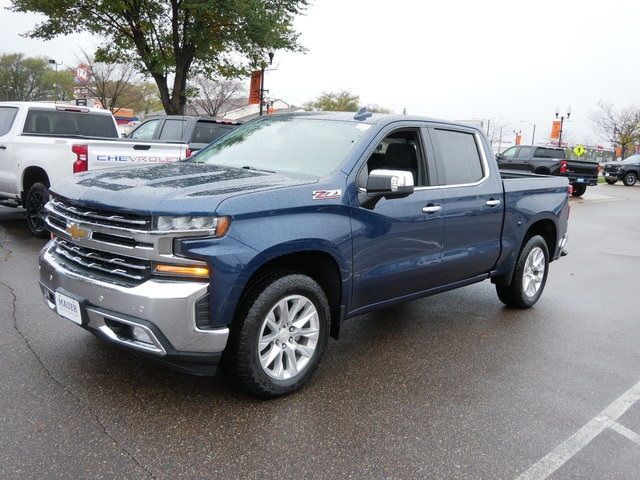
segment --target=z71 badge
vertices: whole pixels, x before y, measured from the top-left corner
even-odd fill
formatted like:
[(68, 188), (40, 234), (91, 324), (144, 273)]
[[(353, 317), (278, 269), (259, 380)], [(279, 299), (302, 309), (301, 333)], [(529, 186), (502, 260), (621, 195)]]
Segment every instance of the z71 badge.
[(336, 199), (341, 198), (341, 189), (334, 189), (330, 190), (321, 190), (313, 191), (313, 199), (315, 200)]

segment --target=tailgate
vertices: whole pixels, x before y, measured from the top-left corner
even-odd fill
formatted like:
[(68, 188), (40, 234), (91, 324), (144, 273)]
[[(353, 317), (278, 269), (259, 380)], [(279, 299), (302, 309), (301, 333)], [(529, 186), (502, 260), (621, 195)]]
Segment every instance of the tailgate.
[(572, 160), (568, 160), (567, 165), (567, 176), (593, 177), (597, 177), (598, 173), (598, 164), (593, 162), (582, 161)]
[(171, 163), (177, 161), (186, 156), (188, 147), (185, 143), (158, 143), (146, 141), (144, 142), (114, 140), (112, 141), (88, 141), (88, 166), (89, 170), (126, 166)]

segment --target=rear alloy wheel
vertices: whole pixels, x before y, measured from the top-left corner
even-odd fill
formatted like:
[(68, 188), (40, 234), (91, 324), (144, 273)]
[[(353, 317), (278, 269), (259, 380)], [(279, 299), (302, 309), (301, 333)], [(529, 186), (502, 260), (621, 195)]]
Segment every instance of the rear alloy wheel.
[(627, 186), (634, 186), (637, 181), (637, 175), (634, 173), (629, 173), (627, 174), (626, 174), (623, 180), (624, 185)]
[(42, 238), (48, 238), (49, 234), (46, 228), (45, 219), (45, 212), (44, 208), (49, 199), (49, 194), (48, 189), (43, 183), (34, 183), (29, 189), (26, 196), (24, 208), (25, 208), (28, 227), (34, 236)]
[(605, 182), (610, 185), (615, 185), (613, 184), (617, 183), (617, 179), (611, 179), (607, 178), (606, 177)]
[(242, 301), (230, 333), (230, 338), (223, 356), (223, 366), (229, 375), (242, 389), (256, 396), (271, 398), (287, 394), (299, 389), (310, 379), (320, 362), (328, 341), (331, 317), (327, 297), (319, 284), (306, 275), (283, 272), (272, 272), (255, 285)]
[(580, 197), (586, 192), (587, 186), (585, 185), (574, 185), (573, 188), (572, 192), (572, 196), (576, 197)]
[(532, 307), (538, 300), (541, 295), (545, 285), (548, 273), (549, 263), (549, 254), (547, 244), (541, 236), (537, 235), (530, 238), (523, 248), (518, 259), (510, 285), (495, 285), (499, 299), (508, 306), (516, 308), (526, 309)]

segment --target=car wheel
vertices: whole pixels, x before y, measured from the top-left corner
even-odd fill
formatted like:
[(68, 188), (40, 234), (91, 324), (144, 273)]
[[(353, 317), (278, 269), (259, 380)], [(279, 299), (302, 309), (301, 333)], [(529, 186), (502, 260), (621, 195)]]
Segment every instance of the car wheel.
[(574, 185), (572, 191), (572, 196), (576, 197), (580, 197), (586, 192), (587, 186), (585, 185)]
[(617, 183), (617, 179), (605, 179), (605, 182), (610, 185), (615, 185), (613, 184)]
[(29, 189), (26, 196), (24, 208), (25, 208), (28, 227), (34, 236), (42, 238), (48, 238), (49, 234), (46, 228), (45, 219), (45, 212), (44, 207), (49, 199), (49, 194), (48, 189), (43, 183), (34, 183)]
[(330, 309), (326, 295), (318, 283), (306, 275), (278, 272), (268, 276), (254, 286), (241, 303), (236, 319), (232, 327), (229, 342), (223, 358), (223, 365), (230, 378), (245, 391), (260, 397), (270, 398), (288, 394), (301, 388), (311, 377), (320, 363), (328, 340), (330, 325)]
[(549, 254), (547, 244), (541, 236), (535, 235), (528, 240), (519, 255), (510, 285), (496, 285), (497, 294), (500, 300), (509, 307), (524, 309), (532, 307), (539, 299), (544, 289), (548, 275), (549, 261)]
[(637, 181), (637, 177), (636, 174), (632, 173), (627, 173), (629, 174), (626, 174), (623, 180), (624, 185), (627, 186), (634, 186)]

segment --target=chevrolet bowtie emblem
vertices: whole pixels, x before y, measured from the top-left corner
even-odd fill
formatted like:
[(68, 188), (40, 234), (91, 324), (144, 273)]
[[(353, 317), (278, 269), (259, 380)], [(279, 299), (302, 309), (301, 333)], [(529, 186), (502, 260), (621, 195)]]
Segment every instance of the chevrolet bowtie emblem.
[(76, 223), (71, 223), (66, 227), (65, 231), (75, 240), (80, 239), (84, 239), (89, 238), (91, 231), (80, 227)]

